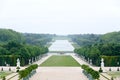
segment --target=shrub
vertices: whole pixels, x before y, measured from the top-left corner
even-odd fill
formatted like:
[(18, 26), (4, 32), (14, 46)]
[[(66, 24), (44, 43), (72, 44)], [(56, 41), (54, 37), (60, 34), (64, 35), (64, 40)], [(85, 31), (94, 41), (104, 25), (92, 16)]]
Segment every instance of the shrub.
[(114, 80), (112, 76), (111, 79), (112, 80)]
[(100, 67), (99, 71), (100, 73), (103, 72), (102, 68)]
[(2, 66), (1, 71), (3, 71), (3, 67)]
[(92, 74), (91, 74), (94, 79), (98, 79), (100, 76), (98, 71), (93, 71)]
[(11, 71), (11, 68), (9, 68), (9, 71)]
[(86, 69), (90, 67), (88, 65), (84, 65), (84, 63), (81, 67), (83, 68), (81, 69)]
[(18, 69), (20, 69), (20, 67), (15, 68)]
[(111, 71), (111, 68), (109, 68), (109, 71)]
[(100, 76), (98, 71), (96, 71), (91, 68), (87, 65), (82, 65), (82, 67), (81, 65), (82, 69), (86, 70), (84, 71), (91, 75), (93, 79), (99, 79)]
[(21, 79), (26, 77), (34, 70), (38, 68), (38, 65), (36, 64), (32, 64), (34, 65), (31, 65), (23, 70), (19, 71), (19, 78)]
[(18, 68), (16, 72), (19, 72), (19, 70)]
[(6, 80), (5, 76), (3, 76), (2, 80)]
[(117, 68), (117, 71), (119, 71), (119, 68)]

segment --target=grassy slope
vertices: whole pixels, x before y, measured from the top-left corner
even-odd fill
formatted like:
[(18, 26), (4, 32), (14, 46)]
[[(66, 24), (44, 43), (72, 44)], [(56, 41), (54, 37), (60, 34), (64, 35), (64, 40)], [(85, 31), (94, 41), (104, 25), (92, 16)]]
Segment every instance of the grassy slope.
[(118, 71), (119, 72), (115, 71), (117, 72), (108, 72), (109, 75), (115, 78), (116, 77), (120, 77), (120, 72)]
[(0, 79), (4, 76), (6, 76), (12, 73), (13, 72), (7, 72), (1, 71), (0, 74)]
[(57, 56), (52, 56), (40, 65), (41, 66), (72, 66), (70, 67), (75, 66), (80, 66), (80, 64), (75, 60), (73, 60), (75, 59), (70, 56), (59, 56), (55, 55)]

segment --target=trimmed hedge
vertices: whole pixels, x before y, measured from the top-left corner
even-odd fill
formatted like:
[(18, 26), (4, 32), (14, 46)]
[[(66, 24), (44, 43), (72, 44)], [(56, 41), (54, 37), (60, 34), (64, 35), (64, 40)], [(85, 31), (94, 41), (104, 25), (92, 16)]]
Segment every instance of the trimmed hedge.
[(96, 71), (91, 68), (87, 65), (82, 65), (82, 67), (81, 65), (82, 69), (84, 69), (87, 73), (91, 75), (93, 79), (99, 79), (100, 76), (98, 71)]
[(25, 78), (26, 77), (34, 70), (38, 68), (38, 65), (36, 64), (32, 64), (34, 65), (31, 65), (23, 70), (19, 71), (19, 79)]
[(119, 64), (116, 63), (119, 62), (120, 62), (120, 56), (116, 55), (118, 56), (107, 56), (103, 55), (105, 56), (101, 56), (104, 60), (105, 66), (120, 66)]
[(100, 66), (99, 72), (102, 73), (103, 71), (101, 67)]

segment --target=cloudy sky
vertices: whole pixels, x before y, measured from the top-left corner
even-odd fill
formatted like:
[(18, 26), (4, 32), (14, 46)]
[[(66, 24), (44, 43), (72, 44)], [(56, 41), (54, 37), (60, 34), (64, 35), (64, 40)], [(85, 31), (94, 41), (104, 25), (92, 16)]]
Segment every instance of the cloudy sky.
[(120, 0), (0, 0), (0, 28), (5, 28), (12, 29), (16, 31), (22, 32), (37, 33), (43, 33), (62, 34), (69, 34), (92, 33), (103, 34), (109, 32), (116, 31), (120, 31)]

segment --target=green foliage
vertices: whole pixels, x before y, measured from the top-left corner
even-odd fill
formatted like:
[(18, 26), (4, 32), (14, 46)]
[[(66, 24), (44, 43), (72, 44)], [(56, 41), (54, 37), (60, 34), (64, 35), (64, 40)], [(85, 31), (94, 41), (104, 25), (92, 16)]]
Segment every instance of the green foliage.
[(102, 56), (100, 57), (104, 58), (105, 67), (106, 66), (120, 66), (116, 63), (119, 62), (120, 62), (120, 56)]
[(118, 66), (117, 71), (120, 71)]
[(20, 67), (15, 68), (18, 69), (20, 69)]
[(77, 43), (78, 45), (82, 46), (86, 46), (94, 44), (100, 41), (100, 36), (102, 35), (90, 34), (81, 34), (77, 35), (69, 35), (69, 36), (72, 40), (72, 41)]
[(114, 80), (112, 76), (111, 80)]
[(116, 32), (113, 32), (105, 34), (102, 36), (101, 37), (101, 41), (104, 43), (109, 43), (107, 42), (112, 43), (120, 43), (120, 31)]
[(14, 31), (10, 29), (0, 29), (0, 66), (4, 66), (6, 65), (5, 62), (8, 64), (10, 64), (10, 66), (16, 66), (16, 62), (17, 58), (19, 58), (21, 63), (21, 66), (27, 65), (29, 63), (29, 59), (35, 61), (35, 58), (39, 56), (40, 55), (44, 54), (48, 52), (48, 48), (46, 47), (44, 47), (48, 42), (52, 40), (52, 36), (54, 35), (44, 34), (30, 34), (26, 33), (24, 34)]
[(75, 49), (74, 52), (79, 54), (80, 56), (84, 56), (87, 61), (88, 59), (88, 58), (93, 60), (94, 61), (93, 64), (99, 66), (100, 66), (100, 62), (101, 58), (104, 58), (105, 66), (118, 66), (117, 63), (118, 62), (120, 62), (120, 44), (110, 43), (106, 43), (102, 44), (95, 44), (90, 46), (82, 47), (79, 49)]
[(87, 46), (95, 44), (99, 44), (108, 43), (120, 43), (120, 31), (118, 32), (113, 32), (101, 35), (93, 34), (85, 34), (73, 35), (69, 35), (69, 36), (72, 40), (72, 41), (77, 43), (78, 45), (83, 46)]
[(2, 66), (1, 71), (3, 71), (4, 70)]
[(114, 78), (119, 77), (120, 77), (120, 71), (110, 71), (108, 72), (107, 73), (107, 74)]
[(18, 68), (16, 72), (19, 72), (19, 70)]
[(40, 46), (44, 46), (48, 43), (46, 42), (50, 42), (52, 39), (53, 35), (47, 34), (34, 34), (30, 33), (27, 33), (23, 34), (25, 38), (25, 42), (28, 44), (30, 44)]
[(19, 33), (10, 29), (0, 29), (0, 41), (1, 43), (5, 43), (11, 41), (23, 42), (24, 41), (24, 37), (20, 34), (22, 33)]
[(29, 63), (29, 59), (31, 59), (43, 54), (47, 53), (48, 52), (48, 48), (44, 47), (41, 47), (29, 45), (24, 44), (12, 41), (10, 42), (7, 43), (7, 44), (0, 46), (1, 49), (0, 50), (1, 51), (0, 54), (0, 63), (1, 61), (0, 65), (5, 65), (5, 60), (6, 62), (6, 63), (12, 65), (10, 66), (15, 66), (16, 64), (17, 57), (18, 58), (20, 58), (21, 64), (21, 66), (27, 65)]
[(14, 72), (8, 71), (0, 71), (0, 80), (6, 79), (5, 78), (5, 77), (13, 73)]
[(118, 66), (117, 63), (118, 62), (120, 62), (120, 56), (119, 58), (120, 54), (120, 31), (118, 32), (113, 32), (102, 35), (89, 34), (77, 35), (71, 35), (69, 36), (73, 39), (71, 40), (75, 42), (79, 45), (82, 46), (80, 49), (76, 49), (73, 51), (77, 53), (81, 56), (84, 56), (87, 61), (89, 59), (87, 58), (92, 59), (94, 65), (100, 66), (100, 59), (102, 58), (106, 59), (104, 60), (105, 62), (105, 66)]
[(22, 33), (17, 32), (10, 29), (0, 29), (0, 43), (2, 44), (12, 41), (16, 42), (14, 41), (21, 43), (25, 43), (33, 45), (41, 46), (45, 46), (47, 43), (48, 42), (49, 42), (53, 39), (51, 38), (55, 35), (45, 34), (39, 34), (25, 33), (24, 34)]
[(110, 67), (109, 70), (110, 71), (112, 71)]
[(88, 70), (86, 69), (90, 67), (89, 66), (84, 64), (80, 67), (83, 69)]
[(4, 75), (2, 80), (6, 80), (5, 76)]
[(26, 77), (34, 70), (38, 68), (38, 65), (36, 64), (32, 64), (34, 65), (31, 65), (23, 70), (19, 71), (19, 79), (25, 78)]
[(82, 69), (84, 69), (87, 73), (91, 75), (93, 79), (99, 79), (100, 76), (98, 71), (96, 71), (91, 68), (87, 65), (82, 65), (82, 67), (81, 65)]
[(11, 68), (9, 68), (9, 71), (11, 71)]
[(102, 68), (100, 67), (99, 71), (100, 73), (103, 72)]
[(92, 73), (92, 77), (95, 79), (99, 79), (100, 76), (98, 71), (93, 71)]

